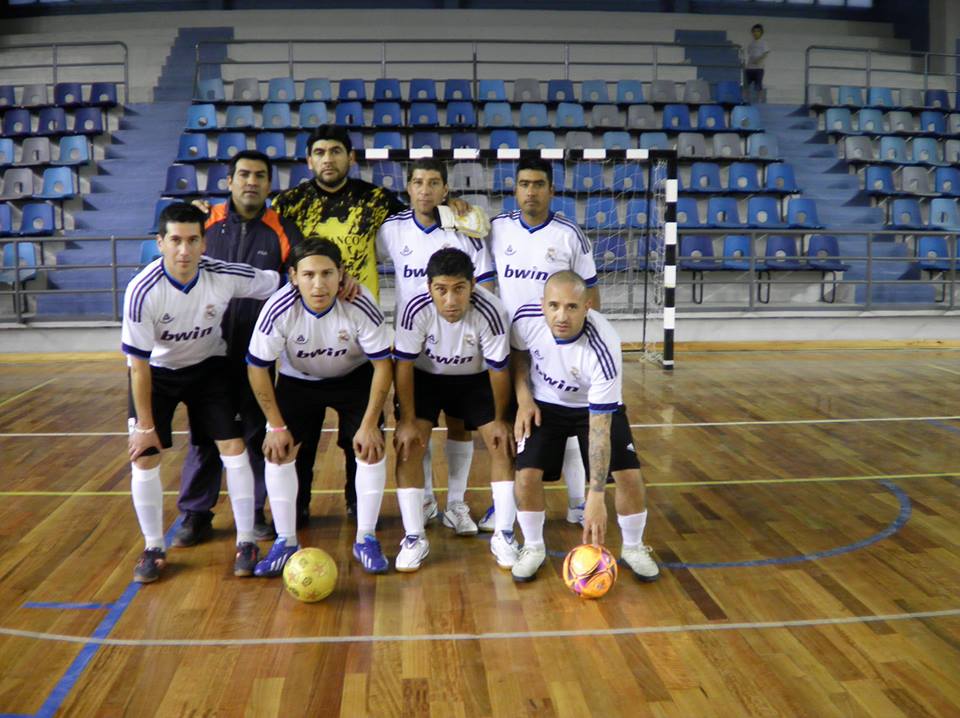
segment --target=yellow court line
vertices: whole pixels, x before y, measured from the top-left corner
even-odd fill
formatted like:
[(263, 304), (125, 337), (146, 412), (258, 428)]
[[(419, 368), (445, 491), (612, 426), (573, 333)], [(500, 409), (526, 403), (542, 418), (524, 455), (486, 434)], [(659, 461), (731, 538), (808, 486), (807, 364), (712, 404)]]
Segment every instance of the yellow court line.
[(934, 364), (927, 364), (927, 366), (940, 370), (954, 374), (960, 375), (960, 371), (944, 367)]
[(56, 380), (56, 376), (33, 387), (0, 402), (0, 407), (4, 406), (9, 403), (15, 400), (49, 384)]
[[(679, 482), (652, 482), (645, 484), (649, 488), (675, 488), (744, 485), (760, 485), (800, 483), (818, 483), (915, 479), (960, 477), (960, 471), (910, 474), (893, 474), (863, 475), (832, 477), (780, 478)], [(91, 497), (130, 496), (131, 492), (119, 490), (103, 491), (37, 491), (0, 491), (0, 497)], [(343, 489), (337, 489), (312, 489), (311, 495), (342, 495)], [(566, 491), (565, 485), (557, 484), (543, 487), (549, 491)], [(479, 487), (468, 487), (469, 491), (490, 491), (488, 485)], [(448, 490), (443, 487), (434, 487), (434, 493), (443, 493)], [(178, 491), (163, 491), (165, 495), (177, 496)], [(396, 488), (387, 488), (384, 493), (396, 493)], [(227, 491), (220, 491), (221, 495), (227, 495)]]

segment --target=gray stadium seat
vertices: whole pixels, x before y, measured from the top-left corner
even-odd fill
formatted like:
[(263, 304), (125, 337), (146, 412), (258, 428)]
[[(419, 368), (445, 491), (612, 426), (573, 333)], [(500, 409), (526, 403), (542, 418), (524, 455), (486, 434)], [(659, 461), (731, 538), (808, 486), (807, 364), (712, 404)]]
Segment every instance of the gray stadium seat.
[(449, 182), (450, 189), (454, 191), (485, 192), (488, 189), (482, 164), (475, 162), (462, 162), (454, 165), (450, 171)]
[(735, 133), (718, 133), (713, 135), (713, 155), (716, 157), (738, 157), (742, 156), (741, 140), (739, 135)]
[(754, 133), (748, 137), (747, 144), (747, 155), (752, 158), (763, 158), (776, 159), (780, 157), (778, 144), (776, 136), (765, 133)]
[(849, 136), (844, 138), (844, 158), (848, 160), (853, 160), (870, 161), (875, 159), (875, 154), (873, 144), (869, 137), (857, 136)]
[[(704, 137), (701, 133), (685, 133), (678, 134), (677, 145), (677, 152), (679, 157), (705, 157), (709, 156)], [(737, 145), (739, 146), (739, 137)]]
[(624, 117), (616, 105), (606, 104), (593, 106), (591, 113), (591, 126), (597, 128), (612, 128), (624, 126)]
[(19, 105), (22, 107), (32, 107), (41, 106), (49, 104), (46, 84), (30, 84), (24, 85), (21, 98)]
[(808, 85), (808, 105), (826, 107), (833, 106), (832, 87), (824, 85)]
[(571, 132), (567, 132), (565, 136), (564, 143), (566, 149), (577, 149), (596, 148), (598, 144), (591, 132), (584, 131), (575, 131)]
[(629, 105), (627, 113), (627, 128), (632, 129), (649, 130), (659, 128), (654, 109), (651, 105)]
[(45, 165), (51, 163), (51, 145), (49, 137), (30, 137), (24, 139), (22, 143), (21, 160), (16, 164), (23, 166)]
[(2, 191), (0, 191), (0, 200), (16, 199), (30, 197), (34, 194), (34, 177), (31, 168), (10, 168), (3, 173), (2, 180)]
[(913, 113), (906, 111), (891, 111), (886, 114), (887, 125), (890, 133), (905, 132), (911, 132), (915, 130)]
[(647, 96), (648, 101), (656, 103), (676, 103), (678, 100), (676, 93), (676, 87), (674, 82), (670, 80), (655, 80), (651, 82), (649, 94)]
[(542, 102), (542, 98), (539, 80), (532, 78), (521, 78), (514, 81), (513, 86), (513, 102)]
[(952, 164), (956, 164), (960, 163), (960, 139), (950, 139), (945, 142), (944, 147), (944, 162)]
[(246, 103), (253, 102), (257, 102), (261, 100), (259, 81), (257, 78), (238, 78), (233, 83), (233, 101)]
[(707, 103), (711, 101), (711, 95), (709, 81), (698, 79), (693, 80), (688, 80), (684, 85), (682, 102), (687, 103)]
[(901, 188), (903, 192), (907, 192), (913, 194), (933, 194), (934, 190), (932, 178), (927, 168), (919, 166), (905, 166), (901, 168)]
[(960, 113), (953, 113), (947, 116), (947, 133), (951, 135), (960, 135)]
[(899, 90), (900, 106), (906, 108), (920, 108), (924, 107), (924, 95), (923, 90), (907, 88), (903, 88)]

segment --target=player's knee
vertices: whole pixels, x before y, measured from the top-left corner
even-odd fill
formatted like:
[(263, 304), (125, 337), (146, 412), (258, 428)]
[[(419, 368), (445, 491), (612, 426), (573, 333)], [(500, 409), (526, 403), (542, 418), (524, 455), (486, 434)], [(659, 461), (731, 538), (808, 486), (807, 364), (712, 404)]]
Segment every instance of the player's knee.
[(626, 469), (628, 470), (617, 471), (611, 473), (613, 479), (618, 488), (626, 488), (639, 490), (643, 488), (643, 483), (641, 473), (639, 469)]
[(136, 458), (133, 463), (138, 469), (145, 470), (150, 470), (156, 468), (160, 465), (161, 459), (159, 452), (149, 455), (142, 455)]
[(243, 439), (239, 438), (223, 440), (216, 442), (218, 450), (221, 456), (237, 456), (243, 453), (246, 448), (244, 444)]

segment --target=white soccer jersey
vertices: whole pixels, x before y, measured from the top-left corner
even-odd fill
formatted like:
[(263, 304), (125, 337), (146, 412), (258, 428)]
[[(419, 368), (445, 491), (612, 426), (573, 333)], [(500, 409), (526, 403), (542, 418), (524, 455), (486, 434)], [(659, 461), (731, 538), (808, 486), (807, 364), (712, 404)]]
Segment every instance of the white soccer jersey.
[(180, 369), (195, 365), (211, 357), (226, 355), (226, 341), (222, 338), (221, 325), (222, 317), (231, 299), (236, 298), (266, 299), (277, 289), (280, 279), (276, 271), (257, 269), (245, 264), (227, 263), (204, 256), (200, 261), (197, 276), (185, 286), (166, 274), (162, 257), (151, 262), (130, 281), (125, 294), (122, 328), (122, 350), (129, 355), (148, 360), (152, 366), (170, 369)]
[(419, 224), (412, 210), (407, 210), (387, 218), (378, 231), (376, 245), (378, 258), (392, 260), (395, 270), (396, 315), (414, 295), (427, 291), (426, 267), (432, 254), (441, 249), (449, 247), (460, 249), (468, 254), (475, 267), (475, 278), (478, 283), (491, 281), (496, 277), (489, 251), (484, 241), (441, 227), (438, 223), (426, 228)]
[(489, 368), (501, 370), (506, 368), (509, 353), (508, 318), (502, 304), (495, 295), (478, 286), (472, 294), (470, 306), (460, 322), (450, 323), (438, 313), (429, 293), (418, 294), (405, 305), (397, 324), (394, 355), (398, 360), (415, 361), (415, 367), (431, 374), (452, 375), (468, 375), (480, 373)]
[(620, 339), (610, 323), (598, 312), (589, 309), (582, 332), (575, 339), (559, 340), (554, 337), (547, 324), (539, 302), (522, 306), (514, 315), (511, 331), (511, 344), (514, 349), (529, 351), (531, 356), (531, 381), (534, 398), (539, 401), (571, 408), (587, 408), (594, 413), (613, 413), (622, 402), (622, 360)]
[(361, 295), (349, 302), (338, 299), (320, 315), (308, 308), (296, 287), (291, 284), (278, 291), (267, 301), (262, 309), (252, 336), (247, 356), (248, 363), (262, 367), (271, 366), (279, 357), (281, 374), (305, 380), (319, 380), (344, 376), (371, 359), (389, 358), (391, 354), (391, 332), (369, 290), (361, 286)]
[(589, 288), (597, 283), (597, 273), (591, 243), (577, 224), (562, 215), (551, 213), (543, 224), (532, 227), (523, 222), (521, 210), (495, 216), (491, 223), (491, 232), (488, 238), (489, 250), (496, 268), (500, 296), (511, 317), (522, 304), (541, 301), (543, 294), (543, 286), (550, 275), (563, 270), (571, 270), (582, 276)]

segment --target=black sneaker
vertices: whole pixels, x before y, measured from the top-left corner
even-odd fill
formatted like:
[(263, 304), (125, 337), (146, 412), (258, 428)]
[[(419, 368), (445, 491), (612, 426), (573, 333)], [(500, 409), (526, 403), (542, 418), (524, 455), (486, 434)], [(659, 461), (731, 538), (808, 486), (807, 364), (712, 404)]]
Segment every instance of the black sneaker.
[(213, 532), (212, 527), (212, 511), (198, 512), (187, 511), (180, 526), (174, 536), (172, 542), (173, 547), (189, 547), (205, 541), (211, 538)]
[(248, 577), (253, 575), (255, 567), (259, 559), (259, 548), (254, 542), (242, 542), (237, 545), (237, 550), (234, 567), (234, 575), (238, 577)]
[(166, 561), (165, 550), (158, 548), (151, 548), (143, 551), (139, 558), (135, 567), (134, 576), (134, 581), (140, 583), (148, 583), (156, 581), (159, 577), (161, 570), (166, 566)]
[(274, 540), (277, 536), (273, 522), (267, 522), (263, 508), (255, 511), (254, 524), (254, 534), (257, 541), (265, 541)]

